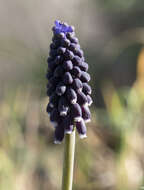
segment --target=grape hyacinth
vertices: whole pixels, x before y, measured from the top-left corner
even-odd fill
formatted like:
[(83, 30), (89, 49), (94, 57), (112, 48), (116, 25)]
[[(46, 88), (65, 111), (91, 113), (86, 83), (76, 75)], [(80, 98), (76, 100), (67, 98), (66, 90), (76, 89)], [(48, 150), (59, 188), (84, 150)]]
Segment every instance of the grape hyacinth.
[(88, 69), (88, 65), (85, 61), (83, 52), (80, 47), (78, 39), (75, 36), (74, 27), (70, 26), (66, 23), (63, 23), (59, 21), (55, 21), (55, 25), (52, 30), (53, 30), (53, 35), (52, 42), (50, 45), (50, 49), (49, 56), (47, 60), (48, 64), (48, 70), (46, 76), (48, 80), (47, 90), (47, 94), (49, 97), (49, 102), (47, 106), (47, 111), (50, 117), (50, 120), (53, 125), (55, 129), (55, 143), (58, 144), (63, 140), (65, 134), (71, 134), (75, 125), (81, 139), (86, 137), (86, 127), (85, 123), (89, 122), (91, 116), (90, 112), (89, 107), (92, 103), (92, 100), (90, 96), (91, 92), (91, 87), (87, 84), (90, 80), (90, 75), (87, 73)]

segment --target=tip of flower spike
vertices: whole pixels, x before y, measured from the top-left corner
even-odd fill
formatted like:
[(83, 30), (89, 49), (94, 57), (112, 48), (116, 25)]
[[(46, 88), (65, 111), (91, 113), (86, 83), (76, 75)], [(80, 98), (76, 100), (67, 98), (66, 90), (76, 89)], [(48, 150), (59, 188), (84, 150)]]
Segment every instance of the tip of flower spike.
[(87, 135), (85, 134), (79, 134), (79, 137), (82, 139), (87, 138)]
[(58, 20), (56, 20), (55, 23), (54, 32), (57, 34), (62, 33), (73, 32), (74, 31), (74, 27), (72, 26), (70, 26), (66, 23), (64, 23)]
[(54, 139), (54, 144), (61, 144), (61, 141), (55, 140)]

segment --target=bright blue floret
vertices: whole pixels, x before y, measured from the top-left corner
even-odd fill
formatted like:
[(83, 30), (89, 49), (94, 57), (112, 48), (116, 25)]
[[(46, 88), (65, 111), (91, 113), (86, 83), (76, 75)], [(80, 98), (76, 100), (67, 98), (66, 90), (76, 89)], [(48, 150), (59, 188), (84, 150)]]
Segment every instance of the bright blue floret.
[(55, 23), (55, 33), (58, 34), (62, 32), (65, 33), (69, 32), (73, 32), (73, 28), (71, 26), (65, 25), (66, 24), (59, 22), (61, 21), (56, 20)]

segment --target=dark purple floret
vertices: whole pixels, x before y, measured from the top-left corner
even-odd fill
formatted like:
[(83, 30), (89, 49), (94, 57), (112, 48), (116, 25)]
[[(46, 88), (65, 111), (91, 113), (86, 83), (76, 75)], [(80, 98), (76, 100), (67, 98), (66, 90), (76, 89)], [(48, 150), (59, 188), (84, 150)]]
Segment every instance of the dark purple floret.
[(64, 74), (64, 70), (62, 66), (60, 65), (58, 66), (57, 66), (54, 72), (54, 77), (60, 77)]
[(49, 61), (48, 63), (48, 67), (50, 70), (54, 70), (56, 67), (56, 63), (53, 61)]
[[(71, 43), (71, 45), (69, 47), (70, 50), (74, 52), (75, 55), (78, 55), (78, 56), (81, 57), (83, 56), (83, 55), (83, 51), (81, 49), (79, 44)], [(80, 51), (82, 55), (82, 56), (80, 56), (79, 55), (79, 53)]]
[(57, 95), (61, 96), (65, 93), (66, 89), (66, 85), (62, 82), (59, 82), (59, 83), (56, 88), (56, 91)]
[(53, 59), (50, 55), (47, 59), (47, 63), (51, 62), (52, 60), (53, 62)]
[(82, 82), (89, 82), (90, 80), (90, 75), (86, 72), (82, 71), (81, 76), (81, 78), (80, 78)]
[(72, 85), (73, 89), (77, 91), (78, 90), (82, 90), (83, 85), (81, 81), (77, 78), (76, 77), (73, 81)]
[(61, 125), (60, 123), (56, 125), (55, 133), (54, 138), (54, 143), (56, 144), (60, 144), (62, 141), (64, 137), (64, 126), (63, 128), (62, 123)]
[(68, 32), (67, 31), (66, 36), (69, 40), (76, 35), (75, 34), (74, 32)]
[(60, 79), (61, 78), (53, 76), (49, 79), (49, 83), (53, 86), (55, 86), (59, 83)]
[(88, 64), (86, 62), (82, 62), (80, 66), (80, 69), (83, 71), (87, 72), (88, 70)]
[(71, 116), (74, 120), (75, 121), (81, 121), (82, 119), (82, 111), (80, 106), (77, 102), (76, 104), (72, 104), (70, 108), (70, 112)]
[(70, 115), (67, 115), (63, 121), (63, 124), (65, 131), (66, 134), (71, 134), (74, 128), (74, 124), (72, 119)]
[(74, 65), (76, 66), (80, 66), (82, 63), (82, 61), (80, 57), (76, 55), (77, 56), (74, 56), (73, 60), (72, 60)]
[(87, 99), (87, 97), (83, 92), (79, 91), (77, 93), (77, 101), (81, 106), (87, 104), (88, 104)]
[(79, 122), (76, 122), (76, 127), (79, 134), (80, 138), (82, 138), (82, 139), (87, 137), (86, 134), (86, 130), (87, 132), (86, 127), (84, 120), (83, 119)]
[(50, 119), (53, 123), (54, 121), (57, 122), (60, 118), (59, 113), (57, 109), (58, 108), (53, 108), (50, 114)]
[(59, 40), (58, 39), (54, 39), (53, 42), (56, 48), (58, 48), (61, 44)]
[(66, 60), (72, 60), (74, 57), (74, 53), (71, 51), (67, 49), (65, 52), (64, 56)]
[(63, 97), (60, 97), (58, 105), (58, 109), (60, 116), (66, 116), (68, 112), (69, 108), (69, 104), (66, 98), (64, 97), (66, 96), (61, 96)]
[(78, 47), (77, 44), (73, 43), (72, 42), (69, 46), (69, 50), (73, 51), (74, 53), (77, 47)]
[(71, 43), (70, 40), (69, 40), (65, 38), (66, 39), (62, 39), (61, 41), (61, 45), (64, 47), (69, 47)]
[(91, 105), (93, 102), (92, 98), (89, 96), (91, 95), (87, 95), (87, 98), (88, 106), (92, 106)]
[(54, 44), (56, 43), (51, 43), (50, 46), (51, 49), (56, 49), (58, 47)]
[(49, 53), (50, 56), (53, 57), (57, 56), (57, 54), (58, 54), (56, 49), (51, 49)]
[(69, 88), (71, 87), (67, 88), (66, 95), (68, 100), (71, 104), (75, 104), (77, 101), (77, 95), (73, 88)]
[(49, 85), (48, 89), (47, 90), (47, 95), (50, 96), (52, 95), (55, 89), (55, 86), (53, 85)]
[(63, 57), (59, 55), (57, 56), (56, 56), (55, 60), (55, 64), (58, 65), (63, 62)]
[(60, 47), (57, 49), (57, 53), (60, 55), (62, 55), (66, 52), (66, 48), (62, 47)]
[(52, 109), (48, 103), (46, 110), (49, 115), (53, 109), (53, 107)]
[(81, 74), (81, 70), (78, 66), (74, 66), (71, 72), (74, 77), (76, 77), (80, 78)]
[(53, 72), (50, 70), (49, 70), (46, 75), (46, 77), (48, 80), (53, 76)]
[(50, 107), (55, 108), (53, 107), (57, 107), (59, 99), (59, 97), (55, 92), (50, 96), (49, 101), (49, 103)]
[(74, 51), (75, 53), (75, 54), (79, 56), (81, 59), (83, 56), (83, 51), (78, 48)]
[(63, 68), (67, 71), (69, 71), (73, 69), (73, 65), (71, 61), (72, 60), (66, 60), (68, 61), (64, 61), (63, 64)]
[(89, 94), (90, 95), (92, 91), (90, 86), (86, 83), (83, 83), (83, 90), (81, 90), (85, 93), (84, 94), (88, 95)]
[(71, 76), (70, 72), (66, 72), (63, 77), (63, 82), (67, 85), (72, 84), (73, 80), (72, 75)]
[(79, 42), (78, 39), (79, 38), (74, 37), (70, 37), (70, 41), (73, 43), (77, 44)]
[(57, 40), (64, 39), (65, 39), (65, 34), (62, 32), (56, 34), (55, 32), (55, 37)]
[(91, 88), (88, 84), (91, 76), (87, 73), (88, 69), (88, 65), (85, 61), (83, 50), (81, 48), (77, 37), (75, 36), (74, 27), (70, 26), (66, 23), (63, 23), (59, 21), (55, 21), (55, 25), (52, 30), (53, 30), (53, 35), (52, 42), (50, 46), (49, 56), (47, 60), (48, 66), (48, 70), (46, 76), (48, 80), (47, 89), (47, 94), (49, 97), (49, 102), (47, 106), (46, 110), (50, 117), (51, 122), (55, 128), (55, 143), (58, 144), (62, 142), (65, 133), (67, 134), (71, 134), (75, 127), (79, 134), (80, 138), (86, 137), (86, 127), (85, 123), (89, 121), (91, 116), (90, 111), (88, 106), (92, 105), (92, 100), (90, 96), (91, 92)]
[(87, 123), (91, 121), (90, 118), (91, 120), (91, 114), (89, 109), (87, 105), (86, 106), (82, 106), (82, 118), (84, 119), (85, 123)]
[(59, 113), (57, 109), (58, 108), (53, 108), (53, 109), (50, 114), (50, 120), (54, 127), (54, 129), (57, 125), (57, 123), (61, 121), (61, 116), (60, 118)]

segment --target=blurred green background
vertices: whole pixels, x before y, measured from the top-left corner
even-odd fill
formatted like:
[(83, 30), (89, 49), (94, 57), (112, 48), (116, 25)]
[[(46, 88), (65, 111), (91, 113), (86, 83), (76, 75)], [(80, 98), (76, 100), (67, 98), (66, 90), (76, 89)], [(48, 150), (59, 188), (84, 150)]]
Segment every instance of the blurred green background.
[(86, 59), (90, 66), (89, 72), (91, 75), (91, 84), (93, 91), (92, 121), (88, 126), (88, 138), (84, 140), (80, 140), (77, 136), (73, 190), (144, 190), (144, 89), (144, 50), (143, 46), (144, 42), (144, 0), (62, 0), (0, 0), (0, 112), (0, 190), (59, 190), (61, 185), (63, 150), (63, 143), (60, 145), (53, 145), (53, 129), (49, 122), (49, 118), (45, 111), (48, 100), (46, 96), (46, 81), (45, 76), (47, 68), (46, 60), (48, 55), (49, 47), (52, 36), (51, 30), (54, 20), (59, 19), (75, 26), (76, 30), (76, 34), (85, 53)]

